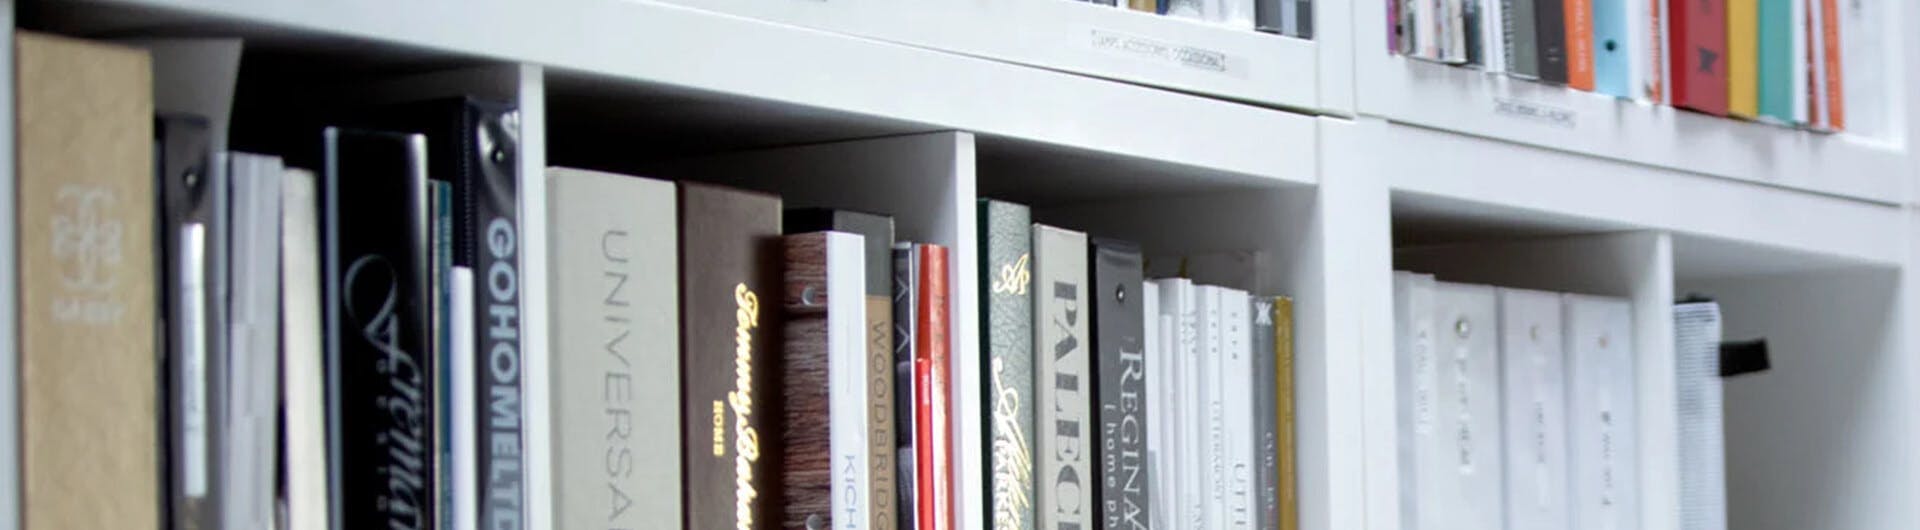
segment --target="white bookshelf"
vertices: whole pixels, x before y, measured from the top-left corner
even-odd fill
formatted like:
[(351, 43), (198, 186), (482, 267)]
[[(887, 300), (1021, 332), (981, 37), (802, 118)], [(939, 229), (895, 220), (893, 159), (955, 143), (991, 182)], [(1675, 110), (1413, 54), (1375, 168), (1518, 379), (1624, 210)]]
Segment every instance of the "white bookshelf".
[[(546, 204), (539, 170), (548, 163), (592, 166), (780, 191), (793, 204), (902, 209), (901, 235), (955, 246), (955, 355), (976, 355), (972, 266), (973, 198), (985, 196), (1029, 203), (1038, 220), (1142, 242), (1148, 252), (1259, 251), (1274, 257), (1241, 288), (1295, 296), (1302, 529), (1404, 529), (1397, 510), (1391, 270), (1423, 266), (1445, 278), (1626, 296), (1635, 302), (1640, 368), (1642, 528), (1675, 530), (1670, 304), (1674, 294), (1698, 290), (1722, 297), (1732, 339), (1762, 333), (1775, 343), (1775, 371), (1728, 382), (1728, 456), (1742, 484), (1728, 490), (1742, 528), (1886, 529), (1919, 520), (1920, 464), (1901, 450), (1920, 445), (1919, 344), (1908, 330), (1920, 329), (1919, 212), (1914, 205), (1913, 108), (1895, 96), (1879, 133), (1823, 136), (1639, 105), (1385, 55), (1384, 10), (1373, 0), (1322, 0), (1315, 6), (1316, 40), (1307, 41), (1061, 0), (982, 0), (961, 2), (649, 0), (393, 2), (378, 0), (49, 0), (24, 6), (23, 26), (78, 35), (236, 35), (278, 60), (345, 61), (454, 89), (484, 90), (517, 98), (524, 116), (522, 211), (527, 249), (543, 244)], [(1238, 77), (1105, 50), (1094, 41), (1103, 31), (1242, 58)], [(526, 328), (529, 406), (543, 407), (544, 320)], [(1570, 122), (1515, 118), (1496, 109), (1501, 101), (1569, 112)], [(14, 335), (0, 318), (0, 390), (11, 383)], [(0, 504), (11, 500), (18, 467), (0, 457)], [(0, 450), (14, 439), (13, 407), (0, 399)], [(1906, 66), (1918, 37), (1908, 35), (1887, 61)], [(530, 282), (525, 309), (540, 314), (546, 292)], [(527, 253), (526, 277), (545, 277), (540, 253)], [(530, 474), (530, 491), (549, 491), (550, 476)], [(1905, 87), (1904, 68), (1889, 68), (1888, 84)], [(979, 517), (963, 517), (963, 530), (986, 529)], [(962, 424), (960, 435), (977, 442), (978, 425)], [(538, 519), (550, 508), (536, 497), (529, 507)], [(12, 298), (0, 296), (0, 316), (12, 314)], [(554, 450), (530, 440), (533, 457)]]

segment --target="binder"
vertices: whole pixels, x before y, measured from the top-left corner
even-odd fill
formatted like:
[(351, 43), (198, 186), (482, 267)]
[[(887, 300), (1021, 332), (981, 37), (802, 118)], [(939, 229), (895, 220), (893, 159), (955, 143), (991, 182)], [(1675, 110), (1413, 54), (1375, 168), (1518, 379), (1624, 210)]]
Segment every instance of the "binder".
[(1634, 530), (1639, 528), (1639, 475), (1636, 365), (1630, 301), (1615, 298), (1570, 294), (1562, 295), (1567, 391), (1570, 509), (1573, 530)]
[(1499, 290), (1500, 350), (1502, 373), (1504, 434), (1506, 447), (1507, 527), (1519, 529), (1565, 528), (1569, 521), (1568, 488), (1566, 377), (1562, 338), (1562, 305), (1559, 293), (1504, 288)]
[(1434, 500), (1441, 515), (1431, 520), (1444, 529), (1486, 529), (1503, 527), (1502, 489), (1504, 476), (1503, 443), (1500, 433), (1500, 378), (1497, 337), (1497, 301), (1494, 287), (1437, 282), (1434, 295), (1435, 351), (1438, 361), (1437, 428), (1442, 445), (1442, 494)]

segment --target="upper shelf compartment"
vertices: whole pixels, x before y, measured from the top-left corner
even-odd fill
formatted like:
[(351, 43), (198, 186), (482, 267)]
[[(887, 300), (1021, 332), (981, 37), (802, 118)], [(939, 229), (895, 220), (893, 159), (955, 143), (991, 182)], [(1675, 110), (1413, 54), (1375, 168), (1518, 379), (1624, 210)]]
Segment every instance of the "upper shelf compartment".
[(1311, 110), (1322, 108), (1315, 41), (1071, 0), (943, 0), (919, 2), (884, 0), (664, 0), (672, 3), (776, 22), (1025, 65), (1258, 104)]
[(1387, 0), (1354, 0), (1356, 112), (1403, 123), (1661, 168), (1886, 203), (1907, 201), (1905, 135), (1904, 62), (1901, 53), (1911, 32), (1891, 32), (1904, 9), (1901, 2), (1868, 2), (1881, 12), (1842, 32), (1849, 53), (1882, 45), (1886, 50), (1844, 58), (1847, 132), (1827, 134), (1714, 116), (1490, 73), (1474, 68), (1443, 65), (1389, 54)]
[[(550, 76), (583, 81), (576, 87), (591, 94), (669, 93), (722, 103), (689, 110), (708, 112), (724, 121), (828, 116), (836, 124), (865, 132), (904, 133), (956, 130), (978, 133), (986, 144), (1001, 140), (1147, 166), (1306, 183), (1317, 181), (1312, 159), (1317, 125), (1313, 117), (1210, 98), (649, 0), (469, 0), (461, 2), (186, 0), (73, 0), (32, 2), (39, 14), (31, 20), (71, 34), (212, 33), (369, 54), (421, 49), (491, 60), (545, 65)], [(1233, 30), (1116, 11), (1110, 14), (1212, 35)], [(1245, 37), (1300, 44), (1305, 42), (1261, 33)], [(1249, 59), (1266, 53), (1239, 52)]]

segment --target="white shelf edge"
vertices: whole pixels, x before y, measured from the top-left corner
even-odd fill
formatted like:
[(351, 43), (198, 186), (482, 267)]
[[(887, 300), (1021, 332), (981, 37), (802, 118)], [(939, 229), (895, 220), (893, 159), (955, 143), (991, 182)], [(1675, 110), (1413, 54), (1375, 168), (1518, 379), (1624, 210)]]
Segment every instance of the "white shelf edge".
[(729, 0), (666, 0), (670, 3), (972, 56), (1250, 102), (1301, 108), (1319, 108), (1315, 41), (1096, 4), (1066, 0), (993, 0), (905, 3), (889, 0), (741, 2)]
[(1369, 119), (1365, 128), (1373, 131), (1368, 142), (1421, 156), (1381, 157), (1375, 162), (1396, 190), (1542, 212), (1542, 216), (1571, 216), (1632, 228), (1662, 230), (1833, 257), (1862, 264), (1897, 267), (1904, 263), (1902, 207), (1681, 172)]
[[(559, 0), (543, 3), (508, 0), (477, 0), (459, 3), (392, 3), (379, 0), (341, 0), (329, 2), (224, 0), (132, 0), (115, 2), (331, 35), (390, 42), (675, 86), (928, 125), (929, 130), (954, 129), (1298, 183), (1314, 183), (1314, 169), (1297, 161), (1311, 158), (1314, 122), (1309, 116), (1047, 70), (723, 14), (649, 0)], [(1193, 125), (1172, 130), (1170, 123)]]
[[(1385, 48), (1385, 8), (1382, 2), (1366, 0), (1355, 8), (1357, 113), (1405, 123), (1676, 170), (1890, 203), (1906, 202), (1909, 188), (1903, 181), (1910, 168), (1905, 148), (1897, 138), (1883, 140), (1847, 134), (1823, 134), (1685, 111), (1672, 107), (1620, 100), (1609, 96), (1491, 74), (1475, 69), (1437, 64), (1390, 55)], [(1904, 107), (1892, 100), (1890, 113)]]

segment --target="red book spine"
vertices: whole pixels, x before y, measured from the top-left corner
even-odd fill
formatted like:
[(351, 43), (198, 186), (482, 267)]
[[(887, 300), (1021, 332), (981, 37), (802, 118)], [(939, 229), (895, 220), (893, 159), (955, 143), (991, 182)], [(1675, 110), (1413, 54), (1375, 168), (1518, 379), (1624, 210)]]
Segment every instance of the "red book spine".
[(1820, 46), (1825, 54), (1826, 94), (1825, 108), (1827, 113), (1826, 126), (1834, 131), (1844, 130), (1845, 122), (1840, 37), (1840, 29), (1838, 25), (1839, 12), (1835, 0), (1820, 0), (1819, 7), (1822, 11), (1822, 22)]
[(1670, 3), (1672, 86), (1673, 105), (1715, 115), (1726, 116), (1728, 109), (1728, 81), (1725, 55), (1727, 43), (1726, 33), (1725, 0), (1675, 0)]
[(922, 290), (916, 314), (920, 332), (916, 334), (916, 369), (924, 368), (926, 375), (915, 374), (921, 384), (916, 389), (916, 404), (923, 413), (916, 416), (922, 425), (915, 427), (928, 442), (921, 446), (921, 491), (931, 493), (921, 495), (921, 530), (951, 530), (954, 524), (953, 491), (953, 442), (951, 416), (949, 287), (948, 280), (948, 249), (939, 245), (926, 244), (915, 247), (921, 261), (919, 285)]
[(930, 529), (935, 527), (934, 522), (938, 513), (937, 504), (933, 495), (935, 479), (934, 474), (935, 451), (931, 442), (934, 438), (934, 420), (926, 413), (934, 408), (931, 361), (917, 355), (913, 362), (915, 417), (915, 431), (916, 489), (916, 528)]

